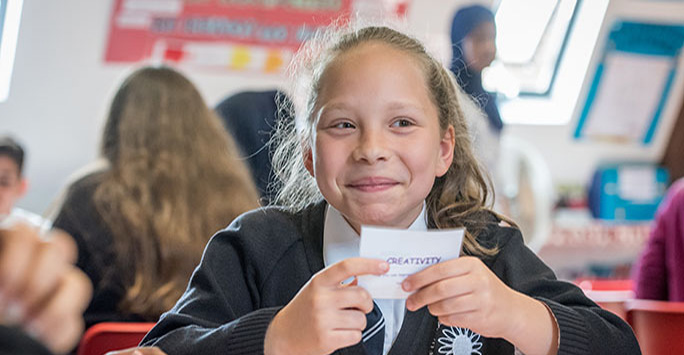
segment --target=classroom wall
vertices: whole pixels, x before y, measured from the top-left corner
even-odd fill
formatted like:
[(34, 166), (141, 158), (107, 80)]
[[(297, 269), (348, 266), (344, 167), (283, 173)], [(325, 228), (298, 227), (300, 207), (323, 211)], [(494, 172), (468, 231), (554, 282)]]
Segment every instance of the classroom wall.
[[(19, 206), (41, 213), (45, 211), (73, 172), (96, 158), (101, 129), (111, 97), (123, 77), (131, 71), (131, 66), (104, 64), (103, 59), (112, 2), (67, 0), (55, 1), (25, 0), (9, 99), (0, 104), (0, 133), (12, 133), (23, 142), (28, 150), (26, 174), (31, 184), (29, 192)], [(659, 147), (652, 149), (626, 149), (605, 144), (592, 144), (578, 143), (571, 140), (573, 126), (509, 125), (505, 133), (521, 137), (540, 149), (549, 166), (555, 182), (585, 183), (597, 161), (609, 157), (620, 157), (642, 159), (656, 159)], [(429, 43), (446, 61), (449, 52), (448, 43), (451, 17), (455, 9), (463, 4), (477, 2), (464, 0), (415, 0), (409, 14), (409, 23), (416, 31), (425, 33)], [(285, 81), (283, 77), (247, 73), (204, 71), (184, 71), (196, 84), (210, 105), (217, 103), (222, 97), (241, 90), (277, 87)]]

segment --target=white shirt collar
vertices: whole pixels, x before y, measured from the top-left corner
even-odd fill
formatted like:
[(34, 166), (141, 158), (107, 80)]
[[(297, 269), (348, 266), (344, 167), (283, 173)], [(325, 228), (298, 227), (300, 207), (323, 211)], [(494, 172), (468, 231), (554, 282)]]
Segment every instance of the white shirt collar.
[[(323, 253), (324, 259), (324, 264), (326, 267), (347, 258), (359, 256), (360, 237), (344, 218), (340, 212), (328, 203), (325, 217), (324, 228)], [(413, 230), (423, 231), (427, 230), (426, 209), (426, 205), (424, 202), (421, 212), (408, 229)]]

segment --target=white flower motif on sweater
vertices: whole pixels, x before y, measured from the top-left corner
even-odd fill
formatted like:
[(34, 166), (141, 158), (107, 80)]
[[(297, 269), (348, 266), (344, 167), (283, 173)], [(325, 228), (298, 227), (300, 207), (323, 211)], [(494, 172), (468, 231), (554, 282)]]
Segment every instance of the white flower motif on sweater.
[(445, 327), (442, 331), (443, 337), (439, 337), (437, 340), (440, 345), (438, 351), (439, 354), (452, 355), (481, 355), (483, 354), (479, 351), (483, 345), (480, 341), (480, 335), (466, 328), (452, 327)]

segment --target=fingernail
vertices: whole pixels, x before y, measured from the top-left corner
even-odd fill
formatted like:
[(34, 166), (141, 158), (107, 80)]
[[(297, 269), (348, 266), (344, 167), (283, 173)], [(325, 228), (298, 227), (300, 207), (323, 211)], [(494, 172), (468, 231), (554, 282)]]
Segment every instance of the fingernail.
[(409, 311), (413, 311), (413, 302), (409, 299), (407, 299), (406, 303), (406, 307)]
[(386, 262), (384, 261), (380, 263), (380, 267), (381, 271), (385, 272), (389, 270), (389, 264)]
[(402, 286), (403, 290), (408, 292), (409, 291), (411, 290), (411, 286), (410, 282), (405, 280), (405, 281), (402, 282)]

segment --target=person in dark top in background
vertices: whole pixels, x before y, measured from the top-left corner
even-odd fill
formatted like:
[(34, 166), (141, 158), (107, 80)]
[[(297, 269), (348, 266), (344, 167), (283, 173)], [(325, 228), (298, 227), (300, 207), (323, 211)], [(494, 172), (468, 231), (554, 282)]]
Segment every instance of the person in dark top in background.
[(492, 11), (480, 5), (474, 5), (459, 9), (454, 16), (452, 24), (451, 39), (453, 54), (450, 70), (456, 75), (457, 81), (464, 91), (475, 99), (486, 114), (490, 129), (495, 135), (499, 135), (503, 127), (503, 123), (496, 105), (496, 97), (484, 89), (482, 85), (482, 70), (490, 65), (496, 56), (496, 30), (494, 18)]
[(661, 300), (675, 302), (684, 302), (684, 177), (674, 182), (668, 190), (666, 197), (660, 203), (649, 238), (637, 262), (633, 268), (634, 285), (636, 298), (643, 299)]
[(250, 169), (255, 183), (262, 198), (262, 204), (266, 205), (272, 200), (276, 193), (269, 188), (274, 180), (271, 162), (271, 152), (269, 144), (271, 137), (278, 119), (290, 120), (286, 111), (278, 111), (279, 103), (287, 106), (290, 100), (282, 91), (272, 90), (270, 91), (255, 91), (241, 92), (227, 97), (216, 106), (215, 110), (222, 120), (227, 130), (231, 133)]
[(234, 143), (192, 83), (180, 73), (168, 67), (145, 67), (134, 72), (122, 83), (113, 100), (102, 138), (101, 156), (106, 162), (103, 167), (80, 178), (68, 187), (65, 199), (54, 222), (55, 227), (63, 229), (74, 237), (79, 250), (77, 264), (93, 281), (94, 297), (84, 315), (87, 326), (103, 321), (156, 321), (161, 314), (172, 306), (183, 292), (210, 236), (243, 212), (258, 207), (258, 194), (246, 166), (239, 157)]

